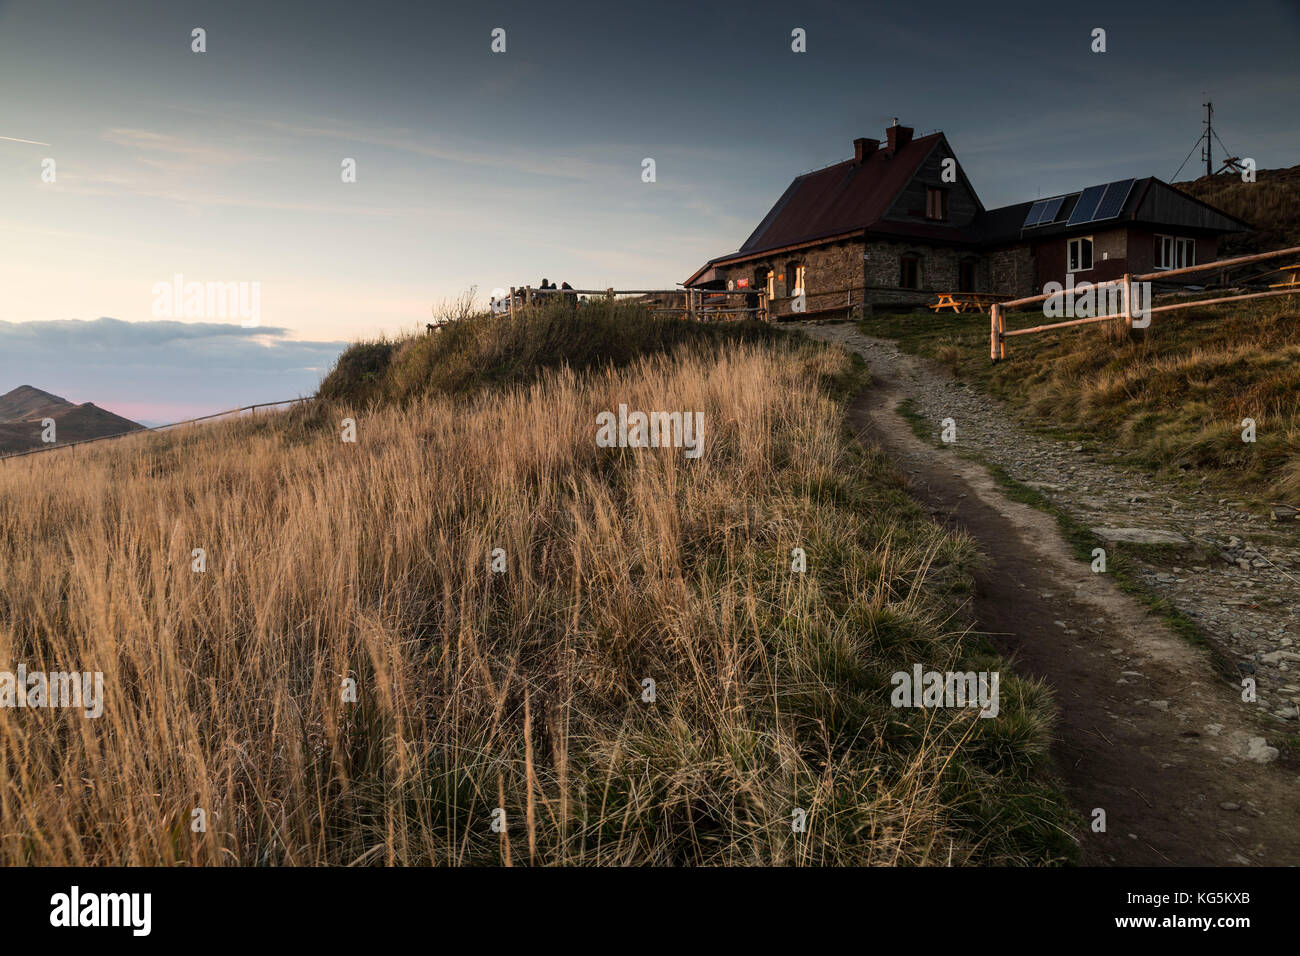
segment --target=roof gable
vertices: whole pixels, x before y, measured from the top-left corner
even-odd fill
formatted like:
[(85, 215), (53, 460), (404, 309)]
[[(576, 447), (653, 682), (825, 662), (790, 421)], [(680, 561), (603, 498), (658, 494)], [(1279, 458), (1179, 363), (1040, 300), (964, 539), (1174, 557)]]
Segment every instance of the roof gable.
[(1191, 196), (1160, 180), (1152, 178), (1149, 187), (1135, 204), (1131, 218), (1135, 221), (1177, 227), (1227, 233), (1247, 231), (1251, 228), (1249, 224)]

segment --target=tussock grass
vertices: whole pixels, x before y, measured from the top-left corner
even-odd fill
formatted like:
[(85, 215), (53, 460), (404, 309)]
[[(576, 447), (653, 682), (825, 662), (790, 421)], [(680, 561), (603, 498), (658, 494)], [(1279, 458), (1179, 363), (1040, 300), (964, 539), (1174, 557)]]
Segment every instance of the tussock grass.
[(1224, 235), (1220, 243), (1219, 257), (1224, 258), (1300, 246), (1300, 229), (1295, 214), (1300, 198), (1300, 165), (1287, 168), (1257, 171), (1255, 182), (1244, 183), (1239, 175), (1202, 176), (1196, 180), (1175, 184), (1177, 188), (1202, 201), (1250, 223), (1253, 228), (1250, 232)]
[[(7, 864), (917, 864), (1057, 862), (1072, 856), (1071, 818), (1044, 772), (1052, 706), (1042, 686), (1003, 674), (1001, 716), (889, 707), (890, 674), (919, 662), (936, 670), (1001, 666), (951, 615), (950, 598), (970, 586), (971, 542), (942, 532), (909, 501), (889, 464), (848, 440), (837, 395), (854, 373), (845, 355), (821, 348), (741, 341), (677, 342), (680, 330), (646, 328), (650, 355), (592, 355), (585, 373), (563, 365), (526, 374), (520, 356), (543, 354), (552, 330), (498, 325), (499, 340), (472, 325), (417, 340), (355, 350), (339, 366), (365, 388), (314, 407), (16, 460), (0, 470), (0, 668), (103, 670), (107, 702), (99, 721), (69, 711), (0, 709), (0, 862)], [(642, 409), (701, 409), (705, 415), (705, 454), (693, 462), (674, 449), (597, 449), (594, 416), (623, 402)], [(341, 418), (357, 418), (358, 442), (340, 442)], [(808, 574), (791, 574), (792, 548), (807, 549)], [(489, 551), (506, 551), (507, 572), (489, 573)], [(207, 810), (207, 832), (191, 832), (192, 809)], [(191, 571), (193, 548), (207, 549), (207, 571)], [(343, 702), (343, 678), (357, 680), (358, 702)], [(794, 809), (807, 810), (807, 833), (792, 832)], [(493, 809), (505, 809), (505, 832), (491, 830)], [(655, 702), (641, 700), (644, 678), (656, 683)], [(405, 376), (426, 367), (437, 387)]]
[[(897, 338), (905, 348), (937, 359), (959, 377), (977, 383), (1028, 415), (1031, 420), (1077, 437), (1087, 437), (1127, 453), (1135, 463), (1152, 469), (1210, 477), (1220, 486), (1262, 498), (1300, 500), (1300, 301), (1271, 299), (1204, 307), (1155, 316), (1140, 339), (1129, 341), (1093, 326), (1010, 339), (1009, 360), (993, 365), (988, 360), (988, 328), (965, 317), (887, 316), (864, 323), (865, 331)], [(1011, 316), (1011, 329), (1041, 323), (1039, 314)], [(1243, 443), (1241, 435), (1246, 417), (1256, 422), (1256, 442)]]

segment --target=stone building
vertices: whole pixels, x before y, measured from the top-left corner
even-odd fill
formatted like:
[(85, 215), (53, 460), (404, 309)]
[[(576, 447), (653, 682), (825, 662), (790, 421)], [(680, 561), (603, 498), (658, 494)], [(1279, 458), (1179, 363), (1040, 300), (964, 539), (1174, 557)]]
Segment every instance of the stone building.
[(1018, 298), (1040, 293), (1047, 282), (1096, 281), (1213, 260), (1220, 234), (1247, 230), (1249, 225), (1205, 204), (1152, 177), (1092, 186), (1073, 193), (986, 210), (941, 131), (915, 139), (911, 128), (893, 123), (883, 140), (856, 138), (852, 159), (797, 177), (737, 252), (711, 260), (683, 283), (688, 288), (707, 290), (765, 290), (775, 315), (789, 316), (794, 298), (802, 291), (807, 314), (864, 316), (876, 309), (912, 309), (931, 303), (940, 292), (989, 292)]

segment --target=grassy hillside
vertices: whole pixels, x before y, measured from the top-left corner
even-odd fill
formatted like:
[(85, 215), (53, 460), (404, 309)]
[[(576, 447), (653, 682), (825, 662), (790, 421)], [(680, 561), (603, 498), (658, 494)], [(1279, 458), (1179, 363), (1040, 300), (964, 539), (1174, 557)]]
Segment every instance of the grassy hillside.
[[(938, 359), (959, 377), (982, 386), (1041, 425), (1123, 451), (1136, 463), (1175, 475), (1187, 470), (1220, 486), (1270, 500), (1300, 500), (1300, 300), (1285, 298), (1233, 303), (1156, 316), (1140, 341), (1123, 340), (1095, 325), (1009, 339), (1009, 359), (995, 365), (988, 361), (989, 330), (986, 317), (883, 316), (863, 323), (869, 334), (894, 336), (908, 349)], [(1041, 312), (1010, 315), (1007, 328), (1021, 328), (1043, 323)], [(1243, 418), (1257, 422), (1257, 441), (1251, 445), (1241, 440)]]
[(1300, 246), (1300, 166), (1289, 168), (1257, 171), (1255, 183), (1243, 183), (1240, 176), (1219, 175), (1176, 184), (1177, 188), (1251, 224), (1255, 231), (1246, 234), (1224, 236), (1220, 244), (1219, 259)]
[[(951, 599), (970, 588), (971, 542), (942, 532), (908, 499), (888, 462), (859, 448), (841, 431), (842, 401), (863, 375), (842, 353), (772, 341), (766, 329), (710, 329), (602, 307), (515, 321), (484, 318), (416, 340), (363, 344), (344, 354), (314, 407), (18, 460), (0, 468), (0, 664), (103, 670), (107, 703), (98, 721), (68, 711), (0, 709), (0, 864), (173, 864), (917, 864), (1058, 862), (1072, 855), (1071, 819), (1045, 773), (1052, 705), (1042, 687), (1002, 672), (1000, 716), (979, 720), (972, 709), (891, 708), (892, 671), (1002, 668), (952, 614)], [(679, 450), (596, 448), (594, 415), (619, 407), (703, 411), (705, 453), (691, 461)], [(791, 573), (793, 548), (807, 549), (807, 574)], [(340, 441), (343, 418), (357, 420), (356, 444)], [(492, 549), (505, 549), (505, 572), (488, 570)], [(206, 810), (207, 832), (192, 830), (193, 809)], [(807, 811), (807, 833), (793, 832), (794, 810)], [(357, 702), (343, 701), (344, 679), (356, 680)], [(197, 547), (206, 549), (206, 571), (192, 570)]]

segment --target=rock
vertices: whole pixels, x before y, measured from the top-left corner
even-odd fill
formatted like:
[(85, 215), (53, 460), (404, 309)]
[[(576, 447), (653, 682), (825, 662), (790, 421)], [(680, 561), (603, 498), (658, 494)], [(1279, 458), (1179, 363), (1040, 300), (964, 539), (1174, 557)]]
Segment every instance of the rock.
[(1219, 806), (1222, 809), (1226, 811), (1236, 811), (1240, 809), (1240, 805), (1233, 802), (1221, 802)]
[(1250, 737), (1242, 753), (1246, 759), (1262, 764), (1271, 762), (1277, 759), (1279, 752), (1278, 748), (1267, 745), (1266, 739), (1262, 737)]
[(1125, 527), (1116, 528), (1104, 527), (1091, 528), (1092, 533), (1108, 542), (1144, 545), (1156, 545), (1186, 547), (1190, 546), (1190, 542), (1183, 535), (1170, 531)]
[(1277, 664), (1283, 661), (1292, 662), (1300, 662), (1300, 653), (1284, 650), (1278, 650), (1269, 653), (1263, 654), (1260, 659), (1265, 663), (1272, 664)]

